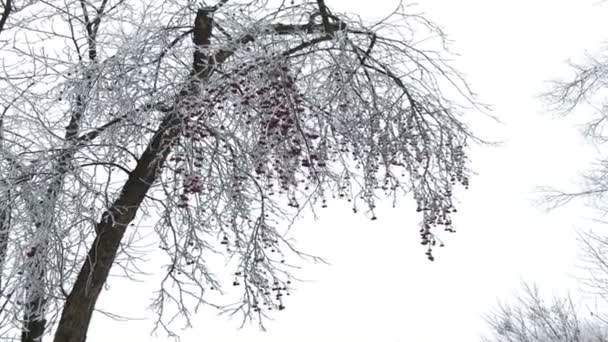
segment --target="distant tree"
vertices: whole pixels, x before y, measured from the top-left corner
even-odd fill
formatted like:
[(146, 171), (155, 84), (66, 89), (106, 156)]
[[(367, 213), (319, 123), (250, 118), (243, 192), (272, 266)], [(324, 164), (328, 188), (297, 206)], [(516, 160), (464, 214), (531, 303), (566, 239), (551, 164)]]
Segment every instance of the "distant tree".
[[(594, 56), (588, 55), (583, 63), (570, 63), (575, 76), (570, 79), (553, 81), (550, 89), (544, 96), (548, 103), (553, 106), (553, 111), (562, 115), (567, 115), (584, 106), (593, 117), (584, 127), (583, 134), (593, 142), (601, 146), (608, 141), (608, 103), (605, 95), (608, 88), (608, 54), (601, 52)], [(583, 199), (603, 213), (607, 210), (608, 176), (608, 159), (602, 154), (592, 169), (586, 173), (582, 179), (582, 188), (574, 191), (565, 191), (561, 189), (547, 188), (544, 203), (552, 207), (557, 207), (565, 204), (575, 199)]]
[(496, 309), (486, 316), (486, 321), (489, 326), (489, 336), (482, 337), (482, 342), (603, 342), (608, 341), (608, 327), (604, 321), (591, 317), (587, 319), (582, 318), (579, 312), (579, 308), (575, 305), (570, 297), (556, 298), (549, 302), (545, 301), (540, 294), (537, 287), (525, 284), (523, 288), (523, 293), (515, 297), (510, 304), (499, 304)]
[(586, 291), (596, 298), (600, 299), (593, 309), (591, 313), (608, 327), (608, 314), (606, 310), (608, 303), (608, 237), (604, 234), (598, 233), (592, 230), (579, 231), (579, 240), (582, 252), (581, 254), (582, 268), (586, 271), (586, 275), (578, 278)]
[(334, 12), (322, 0), (310, 1), (219, 0), (209, 5), (195, 1), (149, 0), (142, 1), (106, 0), (32, 1), (28, 7), (17, 7), (14, 1), (4, 0), (0, 39), (4, 41), (0, 91), (0, 338), (14, 338), (20, 333), (22, 342), (38, 341), (45, 332), (55, 331), (55, 342), (85, 342), (91, 315), (112, 267), (130, 275), (137, 272), (140, 252), (131, 244), (142, 216), (155, 220), (156, 243), (170, 260), (154, 306), (158, 313), (158, 326), (170, 332), (168, 324), (176, 314), (189, 321), (190, 309), (209, 302), (209, 296), (220, 291), (223, 280), (208, 268), (215, 252), (225, 256), (232, 268), (230, 282), (243, 296), (236, 304), (221, 307), (243, 314), (244, 319), (262, 319), (270, 309), (285, 309), (283, 295), (289, 292), (293, 279), (288, 257), (311, 257), (297, 250), (284, 235), (289, 224), (306, 208), (325, 207), (330, 198), (344, 199), (374, 220), (377, 197), (383, 195), (396, 200), (399, 193), (412, 193), (422, 218), (420, 234), (430, 260), (438, 239), (436, 226), (453, 232), (451, 213), (455, 212), (453, 190), (456, 183), (468, 187), (467, 143), (476, 140), (461, 120), (461, 112), (477, 105), (464, 79), (446, 63), (445, 39), (441, 29), (403, 5), (381, 21), (367, 24), (356, 15)]
[[(551, 105), (554, 112), (561, 115), (568, 115), (578, 112), (585, 111), (592, 117), (584, 126), (583, 134), (600, 149), (599, 157), (589, 170), (584, 173), (581, 180), (580, 188), (568, 191), (551, 187), (543, 188), (545, 194), (541, 199), (542, 203), (552, 209), (565, 205), (574, 200), (582, 200), (590, 207), (598, 211), (597, 223), (605, 223), (604, 217), (608, 209), (608, 157), (602, 150), (608, 140), (608, 100), (606, 96), (608, 89), (608, 50), (604, 49), (594, 54), (587, 54), (581, 62), (575, 63), (570, 63), (573, 76), (569, 78), (553, 81), (549, 90), (544, 95), (544, 99)], [(585, 279), (581, 279), (586, 287), (604, 300), (608, 299), (608, 237), (599, 231), (579, 231), (579, 237), (583, 258), (583, 266), (587, 269), (589, 277)], [(606, 322), (607, 315), (601, 311), (594, 314)]]
[[(593, 117), (584, 126), (583, 134), (600, 147), (608, 141), (608, 99), (605, 95), (608, 88), (608, 50), (604, 49), (592, 54), (588, 54), (579, 62), (570, 62), (572, 76), (564, 79), (553, 80), (549, 89), (543, 96), (547, 103), (552, 106), (552, 111), (563, 116), (584, 110)], [(557, 207), (565, 204), (575, 199), (584, 199), (592, 206), (605, 213), (608, 208), (607, 194), (608, 188), (608, 158), (602, 153), (592, 169), (585, 174), (582, 179), (582, 187), (573, 191), (565, 191), (561, 189), (548, 188), (543, 202), (551, 207)]]

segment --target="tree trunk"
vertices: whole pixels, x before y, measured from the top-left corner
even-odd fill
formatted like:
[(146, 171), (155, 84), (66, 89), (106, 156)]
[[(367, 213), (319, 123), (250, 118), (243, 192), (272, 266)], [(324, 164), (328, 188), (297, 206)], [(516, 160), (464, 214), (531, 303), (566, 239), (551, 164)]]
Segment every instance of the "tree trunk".
[(38, 295), (31, 301), (25, 305), (24, 322), (21, 339), (22, 342), (40, 342), (46, 326), (46, 321), (44, 318), (44, 312), (37, 314), (31, 314), (37, 312), (43, 308), (46, 303), (42, 294)]
[(95, 304), (115, 259), (122, 238), (128, 225), (132, 221), (144, 199), (147, 192), (156, 179), (169, 153), (173, 140), (177, 134), (176, 113), (168, 114), (127, 180), (119, 196), (111, 207), (102, 215), (102, 219), (96, 226), (97, 235), (92, 244), (85, 262), (81, 269), (71, 292), (66, 300), (55, 336), (54, 342), (84, 342)]
[(29, 269), (31, 279), (25, 285), (26, 292), (23, 313), (23, 325), (22, 329), (21, 342), (40, 342), (46, 326), (45, 314), (46, 310), (45, 277), (47, 264), (45, 258), (46, 254), (46, 244), (40, 244), (36, 246), (32, 246), (30, 250), (26, 252), (27, 261), (25, 267)]
[(0, 194), (0, 259), (0, 293), (2, 289), (2, 273), (7, 253), (9, 236), (11, 225), (11, 195), (9, 190), (4, 197)]
[(196, 46), (190, 83), (175, 101), (174, 111), (167, 114), (130, 175), (118, 197), (110, 208), (104, 212), (100, 221), (96, 226), (96, 236), (88, 252), (87, 258), (78, 275), (72, 290), (66, 300), (54, 338), (54, 342), (86, 342), (87, 332), (96, 302), (109, 274), (125, 231), (129, 224), (133, 220), (147, 193), (159, 175), (174, 143), (179, 134), (180, 116), (179, 112), (185, 98), (196, 95), (197, 83), (208, 79), (216, 63), (220, 63), (231, 55), (229, 51), (212, 57), (201, 54), (201, 47), (208, 44), (212, 29), (211, 11), (199, 10), (196, 17), (193, 33), (193, 40)]

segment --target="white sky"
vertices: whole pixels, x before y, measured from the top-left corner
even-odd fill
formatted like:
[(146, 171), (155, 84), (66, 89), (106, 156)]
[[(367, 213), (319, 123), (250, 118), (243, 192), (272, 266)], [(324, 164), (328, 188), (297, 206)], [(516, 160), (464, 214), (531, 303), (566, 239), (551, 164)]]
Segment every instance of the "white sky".
[[(380, 208), (379, 221), (368, 221), (364, 216), (352, 214), (348, 208), (335, 205), (317, 221), (305, 220), (296, 225), (298, 246), (306, 251), (329, 259), (331, 266), (309, 265), (297, 275), (312, 281), (299, 284), (286, 303), (287, 310), (274, 315), (275, 320), (267, 323), (268, 332), (260, 332), (255, 325), (237, 331), (239, 321), (216, 316), (210, 308), (195, 316), (194, 329), (182, 331), (182, 341), (246, 341), (251, 342), (356, 341), (417, 342), (476, 341), (485, 326), (481, 314), (493, 308), (498, 298), (508, 298), (519, 286), (522, 279), (538, 282), (546, 291), (575, 289), (575, 282), (569, 275), (575, 272), (577, 246), (572, 228), (589, 224), (581, 205), (573, 205), (548, 214), (532, 205), (534, 187), (541, 185), (574, 186), (578, 175), (593, 158), (596, 151), (584, 143), (575, 124), (583, 122), (583, 116), (557, 120), (544, 111), (542, 102), (534, 96), (546, 89), (545, 81), (568, 75), (566, 59), (581, 57), (586, 50), (596, 51), (608, 33), (605, 29), (608, 7), (595, 0), (419, 0), (417, 8), (443, 27), (453, 41), (453, 49), (461, 54), (458, 65), (483, 101), (494, 106), (494, 113), (505, 125), (496, 125), (472, 112), (468, 119), (484, 138), (507, 141), (503, 147), (474, 148), (471, 166), (480, 174), (472, 178), (470, 190), (457, 192), (461, 203), (455, 221), (459, 232), (446, 236), (446, 248), (437, 250), (434, 264), (427, 261), (417, 233), (418, 218), (411, 203), (403, 201), (398, 209)], [(101, 308), (143, 320), (117, 322), (96, 313), (89, 334), (89, 341), (165, 341), (163, 334), (156, 339), (150, 338), (151, 315), (146, 308), (157, 284), (151, 281), (135, 285), (113, 278), (109, 292), (102, 293)], [(394, 8), (396, 0), (327, 0), (328, 5), (370, 16), (384, 14)]]

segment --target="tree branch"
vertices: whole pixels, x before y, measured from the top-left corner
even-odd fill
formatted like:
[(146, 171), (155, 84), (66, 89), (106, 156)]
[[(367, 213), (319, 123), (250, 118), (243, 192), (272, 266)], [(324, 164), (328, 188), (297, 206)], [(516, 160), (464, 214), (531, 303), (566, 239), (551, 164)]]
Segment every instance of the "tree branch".
[(207, 55), (203, 49), (207, 48), (209, 45), (213, 24), (212, 11), (208, 9), (198, 9), (195, 20), (195, 24), (193, 32), (193, 40), (195, 47), (192, 70), (192, 76), (196, 78), (201, 78), (208, 66), (210, 61), (206, 60)]
[(323, 26), (325, 30), (325, 32), (329, 33), (330, 32), (329, 11), (326, 5), (324, 0), (317, 0), (318, 8), (319, 6), (319, 11), (321, 15)]
[(0, 32), (1, 34), (4, 29), (4, 27), (9, 16), (13, 8), (12, 7), (12, 0), (6, 0), (5, 4), (3, 7), (3, 11), (1, 15), (0, 16)]

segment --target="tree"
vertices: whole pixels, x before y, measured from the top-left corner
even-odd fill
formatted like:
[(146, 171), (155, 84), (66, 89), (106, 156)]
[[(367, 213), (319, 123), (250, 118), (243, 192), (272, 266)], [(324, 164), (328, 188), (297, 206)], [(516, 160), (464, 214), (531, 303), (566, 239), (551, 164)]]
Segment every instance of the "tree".
[[(551, 88), (543, 97), (552, 105), (555, 112), (564, 115), (570, 114), (577, 109), (583, 107), (592, 115), (592, 119), (586, 124), (583, 132), (587, 138), (600, 146), (608, 140), (606, 125), (608, 117), (607, 105), (604, 94), (607, 88), (608, 70), (608, 59), (601, 53), (596, 56), (588, 55), (582, 63), (570, 63), (575, 76), (570, 79), (553, 81)], [(603, 213), (606, 209), (606, 195), (608, 188), (606, 182), (606, 175), (608, 171), (608, 160), (602, 155), (595, 164), (593, 168), (586, 173), (582, 179), (582, 188), (575, 191), (568, 191), (552, 189), (545, 189), (547, 194), (543, 201), (551, 207), (557, 207), (565, 204), (575, 199), (583, 199)]]
[(156, 242), (170, 261), (155, 304), (158, 311), (158, 325), (169, 332), (169, 311), (189, 318), (189, 308), (209, 303), (208, 294), (219, 291), (222, 280), (210, 270), (208, 260), (215, 251), (231, 260), (233, 286), (243, 295), (237, 304), (222, 307), (242, 314), (245, 319), (262, 319), (270, 309), (285, 309), (283, 298), (293, 280), (287, 258), (315, 258), (296, 249), (283, 233), (303, 209), (325, 207), (330, 198), (344, 199), (374, 220), (377, 197), (412, 193), (422, 217), (420, 234), (430, 260), (433, 246), (440, 241), (436, 226), (452, 232), (453, 187), (469, 184), (466, 150), (469, 141), (478, 141), (459, 118), (464, 110), (478, 105), (462, 76), (445, 62), (445, 39), (441, 29), (403, 5), (385, 19), (368, 25), (355, 15), (333, 12), (324, 1), (217, 1), (211, 5), (192, 2), (103, 0), (39, 1), (12, 13), (10, 0), (5, 1), (6, 25), (0, 34), (7, 38), (0, 99), (3, 109), (0, 125), (0, 223), (0, 324), (3, 336), (12, 337), (20, 330), (22, 341), (35, 341), (54, 329), (56, 342), (84, 342), (95, 305), (112, 267), (129, 275), (137, 270), (137, 254), (130, 242), (143, 215), (155, 219)]
[[(581, 178), (580, 188), (573, 191), (551, 188), (545, 188), (541, 202), (552, 209), (565, 205), (574, 200), (582, 200), (598, 213), (597, 222), (601, 224), (605, 223), (604, 216), (607, 210), (608, 180), (608, 160), (601, 149), (608, 139), (607, 130), (608, 108), (605, 93), (608, 88), (608, 57), (605, 50), (601, 50), (594, 54), (588, 54), (579, 62), (570, 62), (572, 77), (553, 81), (549, 91), (544, 94), (544, 99), (551, 105), (554, 112), (564, 116), (584, 112), (590, 115), (591, 119), (584, 125), (583, 135), (600, 148), (600, 154), (597, 160), (590, 169), (585, 172)], [(583, 256), (583, 266), (587, 269), (589, 277), (583, 280), (584, 285), (598, 296), (605, 300), (608, 293), (606, 286), (608, 246), (605, 234), (590, 230), (579, 232), (579, 239)], [(596, 316), (605, 321), (606, 317), (602, 312), (595, 312)]]
[(482, 338), (484, 342), (555, 342), (601, 342), (608, 341), (608, 331), (603, 321), (594, 318), (588, 319), (581, 318), (579, 310), (570, 297), (559, 298), (555, 297), (550, 303), (543, 300), (536, 286), (524, 284), (523, 293), (515, 298), (512, 304), (499, 304), (495, 310), (486, 316), (486, 320), (489, 326), (490, 335)]

